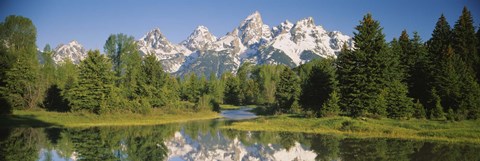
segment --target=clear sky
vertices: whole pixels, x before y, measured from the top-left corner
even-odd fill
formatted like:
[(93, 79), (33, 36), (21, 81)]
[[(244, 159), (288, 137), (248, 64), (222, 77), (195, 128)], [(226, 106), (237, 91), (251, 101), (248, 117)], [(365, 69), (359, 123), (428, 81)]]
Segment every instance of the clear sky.
[(406, 29), (410, 32), (415, 31), (419, 32), (423, 40), (429, 39), (435, 24), (441, 14), (444, 13), (452, 27), (461, 13), (463, 6), (467, 6), (472, 13), (476, 27), (480, 24), (480, 0), (474, 0), (384, 0), (247, 0), (98, 0), (0, 0), (0, 17), (2, 22), (6, 16), (13, 14), (30, 18), (37, 28), (37, 44), (41, 50), (48, 42), (53, 48), (62, 43), (66, 43), (76, 39), (88, 49), (99, 49), (103, 51), (104, 42), (110, 34), (123, 33), (134, 36), (136, 40), (155, 27), (159, 27), (163, 34), (172, 42), (178, 43), (187, 38), (197, 25), (205, 25), (215, 36), (220, 37), (233, 30), (247, 16), (255, 11), (260, 11), (264, 22), (271, 27), (276, 26), (287, 19), (293, 23), (303, 18), (313, 17), (316, 24), (322, 26), (329, 31), (336, 30), (353, 37), (354, 28), (365, 13), (372, 13), (374, 18), (380, 21), (388, 42), (394, 37), (398, 37), (402, 30)]

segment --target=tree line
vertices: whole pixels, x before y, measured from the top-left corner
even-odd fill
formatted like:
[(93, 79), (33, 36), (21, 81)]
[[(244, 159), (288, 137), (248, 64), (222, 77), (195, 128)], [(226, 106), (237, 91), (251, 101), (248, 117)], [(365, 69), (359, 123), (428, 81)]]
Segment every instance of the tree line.
[[(342, 115), (357, 117), (386, 117), (399, 119), (420, 118), (458, 120), (477, 119), (480, 115), (480, 29), (476, 33), (472, 15), (465, 6), (461, 15), (452, 28), (442, 14), (438, 20), (430, 39), (424, 43), (416, 31), (411, 38), (405, 29), (399, 37), (387, 43), (379, 22), (369, 14), (365, 15), (359, 25), (355, 27), (353, 50), (344, 45), (337, 58), (326, 58), (314, 60), (293, 69), (283, 65), (254, 65), (250, 63), (243, 63), (235, 73), (227, 72), (220, 75), (210, 74), (210, 76), (190, 74), (181, 79), (164, 72), (160, 61), (152, 54), (141, 56), (132, 36), (121, 34), (111, 34), (104, 45), (104, 55), (97, 51), (89, 51), (86, 59), (75, 65), (68, 60), (57, 65), (52, 60), (52, 51), (47, 44), (42, 54), (36, 54), (36, 28), (29, 19), (19, 16), (9, 16), (0, 24), (1, 55), (0, 82), (2, 113), (9, 114), (14, 109), (24, 109), (43, 108), (56, 111), (86, 111), (100, 114), (121, 111), (147, 113), (153, 108), (173, 107), (188, 108), (187, 102), (196, 103), (191, 108), (198, 110), (219, 110), (219, 104), (248, 105), (262, 105), (265, 112), (272, 114), (294, 113), (309, 117), (320, 117)], [(38, 62), (37, 55), (41, 56), (42, 63)]]

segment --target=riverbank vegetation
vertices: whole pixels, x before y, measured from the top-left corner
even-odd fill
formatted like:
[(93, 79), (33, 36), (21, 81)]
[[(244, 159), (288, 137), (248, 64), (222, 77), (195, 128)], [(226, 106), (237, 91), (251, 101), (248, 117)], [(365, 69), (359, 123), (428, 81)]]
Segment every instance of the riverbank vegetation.
[(280, 115), (278, 116), (267, 116), (247, 121), (235, 122), (222, 128), (246, 131), (261, 131), (284, 132), (295, 132), (332, 135), (348, 138), (394, 138), (412, 140), (439, 141), (452, 142), (458, 142), (480, 144), (480, 120), (466, 120), (457, 122), (445, 121), (436, 121), (420, 119), (401, 120), (385, 118), (381, 119), (359, 118), (355, 118), (338, 116), (334, 117), (312, 118), (302, 118), (297, 116), (287, 115)]

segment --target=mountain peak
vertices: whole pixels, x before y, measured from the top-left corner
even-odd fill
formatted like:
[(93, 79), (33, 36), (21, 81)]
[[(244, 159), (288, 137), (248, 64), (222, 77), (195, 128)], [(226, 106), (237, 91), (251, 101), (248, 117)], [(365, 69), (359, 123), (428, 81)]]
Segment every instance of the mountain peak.
[(181, 43), (189, 49), (193, 51), (198, 50), (202, 50), (207, 48), (217, 40), (217, 38), (211, 33), (209, 31), (207, 27), (201, 25), (199, 26), (198, 26), (188, 38), (183, 42)]
[(257, 11), (254, 12), (248, 16), (247, 16), (246, 20), (256, 19), (261, 18), (261, 14)]
[(195, 31), (205, 31), (209, 32), (208, 28), (206, 26), (200, 25), (196, 27)]
[(73, 40), (69, 42), (68, 45), (73, 46), (80, 46), (82, 45), (78, 42), (79, 41)]
[(296, 22), (296, 25), (299, 26), (304, 26), (311, 27), (315, 26), (315, 25), (314, 21), (312, 17), (308, 17), (303, 19), (302, 19)]
[(272, 32), (271, 34), (270, 28), (266, 25), (264, 25), (260, 14), (258, 11), (256, 11), (250, 15), (243, 21), (242, 22), (238, 28), (239, 32), (239, 36), (241, 39), (243, 44), (247, 46), (249, 46), (261, 42), (262, 38), (270, 39)]

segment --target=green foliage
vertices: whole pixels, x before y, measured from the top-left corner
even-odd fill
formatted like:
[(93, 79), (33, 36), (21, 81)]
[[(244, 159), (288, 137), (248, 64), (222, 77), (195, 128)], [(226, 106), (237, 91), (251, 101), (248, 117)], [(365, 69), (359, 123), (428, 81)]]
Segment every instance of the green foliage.
[(182, 83), (182, 99), (185, 100), (192, 102), (197, 102), (199, 98), (203, 93), (206, 84), (199, 79), (196, 75), (195, 73), (191, 73), (188, 77), (184, 78), (184, 80)]
[(400, 119), (407, 119), (411, 118), (414, 112), (412, 99), (408, 97), (407, 96), (408, 89), (407, 88), (402, 82), (398, 81), (394, 81), (389, 87), (387, 96), (385, 97), (387, 101), (387, 109), (388, 117)]
[(332, 91), (330, 94), (329, 98), (322, 104), (322, 108), (320, 109), (319, 114), (321, 117), (334, 116), (338, 115), (340, 113), (340, 109), (339, 102), (340, 99), (337, 92), (336, 91)]
[(238, 78), (238, 77), (233, 76), (231, 73), (224, 73), (226, 74), (222, 75), (222, 80), (224, 80), (225, 84), (224, 103), (236, 105), (240, 105), (240, 97), (239, 99), (240, 91), (240, 82)]
[(432, 100), (431, 98), (430, 103), (430, 104), (434, 104), (433, 108), (429, 110), (430, 115), (430, 119), (444, 119), (444, 113), (443, 108), (441, 104), (441, 100), (440, 95), (439, 97), (435, 88), (431, 91)]
[(478, 76), (480, 67), (480, 56), (476, 49), (479, 43), (477, 38), (475, 34), (475, 29), (474, 25), (473, 18), (470, 11), (465, 6), (462, 11), (462, 13), (459, 18), (456, 22), (453, 29), (452, 34), (452, 46), (456, 54), (458, 54), (465, 63), (465, 67), (469, 72), (473, 72), (473, 74)]
[(252, 79), (258, 86), (259, 96), (258, 94), (255, 102), (257, 103), (255, 104), (271, 106), (275, 103), (275, 97), (276, 85), (279, 79), (279, 75), (286, 67), (282, 65), (262, 65), (257, 67), (253, 70), (251, 75)]
[(211, 73), (207, 85), (206, 94), (208, 94), (212, 96), (215, 101), (221, 104), (223, 103), (225, 87), (225, 82), (221, 79), (217, 79), (217, 78), (214, 73)]
[(37, 84), (39, 76), (39, 67), (37, 59), (36, 42), (36, 29), (31, 20), (25, 17), (12, 15), (7, 17), (0, 24), (0, 51), (0, 114), (10, 114), (13, 109), (31, 109), (37, 107), (37, 105), (41, 103), (42, 95), (41, 87)]
[[(300, 68), (307, 68), (305, 69), (300, 69), (300, 71), (308, 72), (304, 82), (302, 84), (302, 92), (300, 96), (300, 103), (305, 110), (310, 110), (314, 111), (319, 112), (324, 110), (322, 106), (330, 99), (332, 94), (337, 88), (338, 82), (336, 79), (336, 70), (334, 66), (334, 59), (321, 59), (319, 60), (315, 60), (306, 64), (313, 64), (310, 69), (308, 69), (309, 65), (305, 65)], [(338, 96), (334, 96), (337, 97), (338, 100)]]
[(111, 63), (98, 51), (89, 51), (87, 58), (80, 63), (79, 68), (79, 72), (78, 81), (67, 93), (69, 100), (70, 106), (72, 111), (81, 111), (83, 110), (99, 114), (110, 108), (107, 104), (115, 98), (112, 94), (114, 90), (114, 76), (111, 70)]
[(374, 20), (370, 14), (367, 14), (356, 28), (358, 32), (354, 32), (355, 50), (350, 52), (344, 45), (342, 52), (339, 54), (338, 63), (338, 72), (340, 84), (341, 102), (342, 106), (349, 115), (355, 117), (369, 115), (383, 115), (385, 110), (385, 106), (382, 102), (383, 96), (381, 96), (382, 90), (388, 87), (391, 82), (403, 79), (399, 65), (399, 56), (389, 51), (385, 42), (383, 33), (378, 21)]
[(143, 62), (140, 67), (139, 79), (137, 80), (138, 84), (139, 93), (140, 97), (149, 100), (149, 104), (153, 107), (159, 107), (164, 106), (168, 104), (175, 104), (179, 99), (179, 88), (178, 82), (174, 79), (170, 78), (164, 71), (161, 63), (153, 54), (149, 54), (144, 57)]
[(276, 86), (275, 98), (276, 102), (275, 109), (274, 111), (281, 113), (292, 112), (292, 108), (293, 110), (295, 104), (298, 103), (298, 98), (301, 90), (300, 88), (299, 79), (297, 75), (289, 68), (285, 68), (281, 74), (280, 73), (280, 78)]
[(413, 108), (414, 112), (412, 116), (417, 119), (422, 119), (426, 118), (426, 115), (425, 108), (421, 102), (417, 99), (417, 101), (413, 104)]

